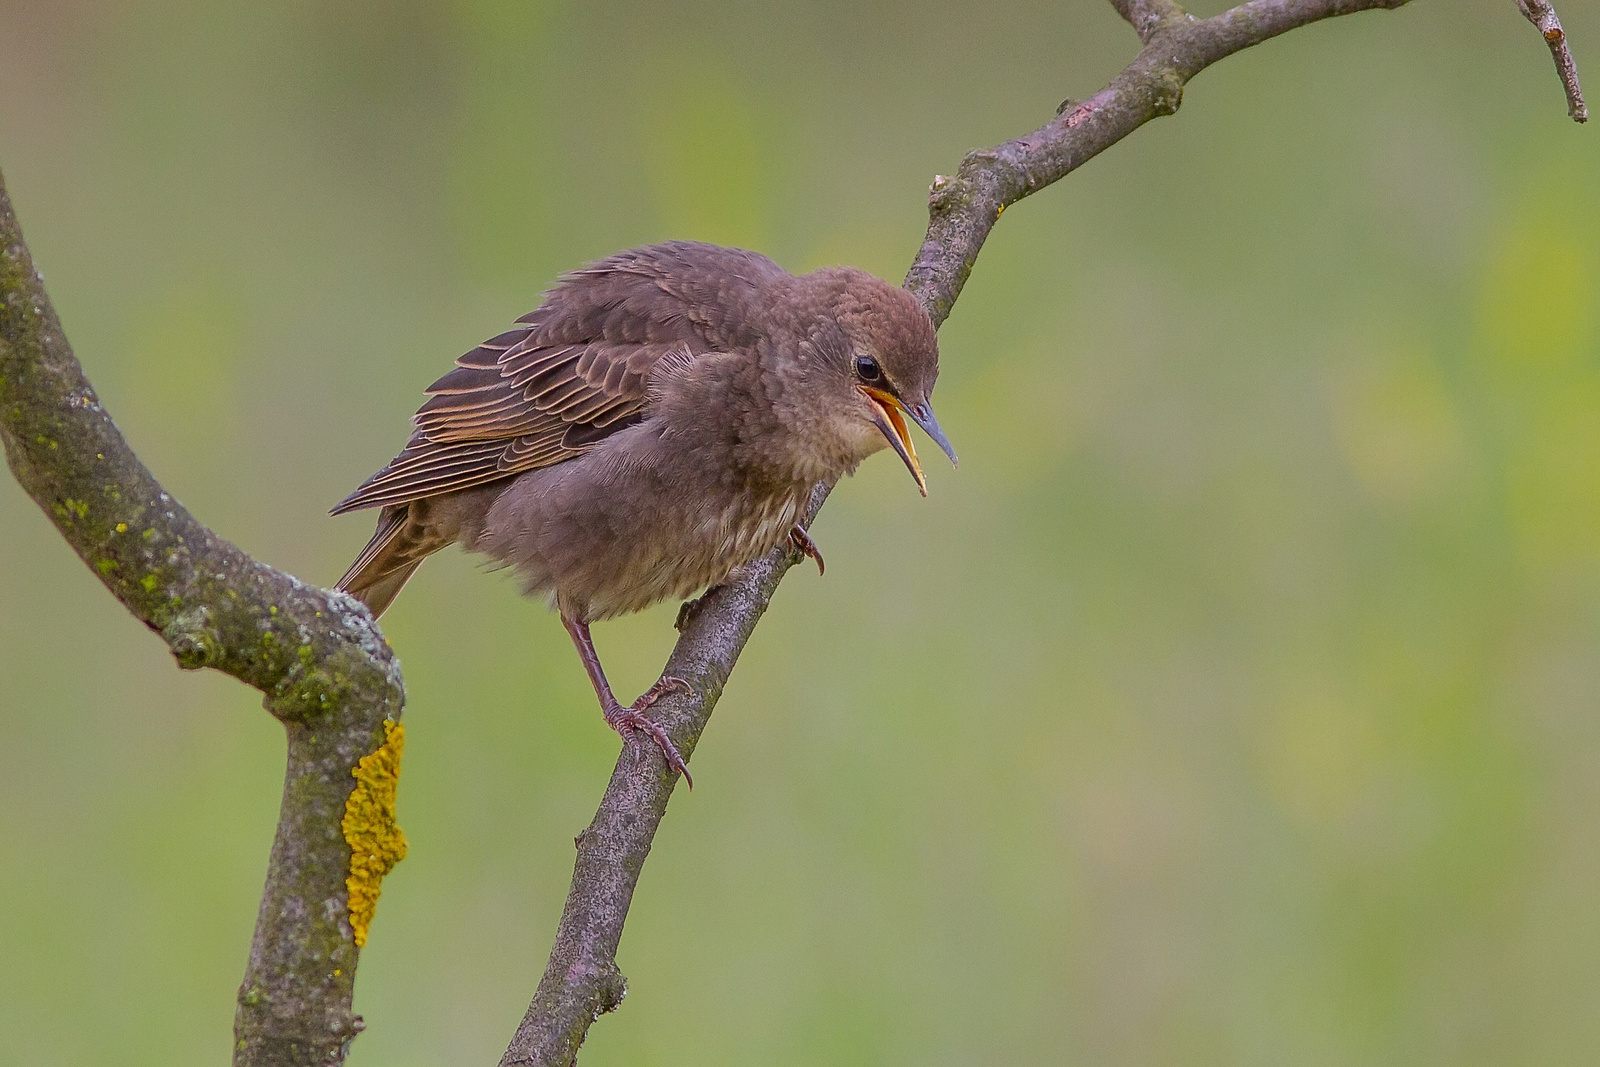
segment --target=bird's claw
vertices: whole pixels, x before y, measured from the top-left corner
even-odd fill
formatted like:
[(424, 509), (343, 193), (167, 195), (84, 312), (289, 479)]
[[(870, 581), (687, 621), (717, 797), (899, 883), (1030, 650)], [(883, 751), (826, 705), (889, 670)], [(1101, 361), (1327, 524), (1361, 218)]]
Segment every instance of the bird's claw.
[(677, 676), (663, 675), (643, 694), (632, 704), (632, 711), (641, 712), (649, 708), (662, 697), (675, 690), (685, 696), (694, 696), (694, 690), (687, 681)]
[(789, 540), (792, 547), (803, 556), (814, 560), (818, 568), (819, 576), (825, 574), (825, 565), (823, 557), (816, 543), (809, 535), (808, 531), (799, 525), (794, 525), (789, 534)]
[(663, 727), (636, 708), (620, 709), (620, 714), (614, 717), (612, 726), (626, 738), (626, 730), (636, 730), (650, 737), (659, 748), (671, 771), (681, 774), (687, 786), (692, 790), (693, 782), (684, 758)]
[(693, 782), (684, 758), (663, 727), (644, 712), (669, 692), (676, 691), (691, 697), (694, 691), (691, 685), (679, 676), (663, 675), (654, 685), (637, 699), (631, 707), (616, 706), (606, 717), (607, 722), (620, 734), (626, 738), (630, 729), (646, 735), (655, 742), (672, 771), (682, 775), (687, 786), (692, 790)]

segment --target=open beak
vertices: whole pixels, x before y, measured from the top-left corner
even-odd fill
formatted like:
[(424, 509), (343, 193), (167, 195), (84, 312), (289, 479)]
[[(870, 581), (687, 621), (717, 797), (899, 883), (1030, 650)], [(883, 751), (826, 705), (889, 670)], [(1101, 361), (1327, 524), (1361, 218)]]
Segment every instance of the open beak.
[(874, 422), (911, 472), (922, 495), (927, 496), (926, 482), (902, 412), (909, 415), (951, 459), (953, 465), (958, 462), (953, 449), (938, 423), (929, 405), (921, 404), (909, 409), (896, 397), (886, 391), (869, 386), (861, 386), (862, 391), (873, 404)]

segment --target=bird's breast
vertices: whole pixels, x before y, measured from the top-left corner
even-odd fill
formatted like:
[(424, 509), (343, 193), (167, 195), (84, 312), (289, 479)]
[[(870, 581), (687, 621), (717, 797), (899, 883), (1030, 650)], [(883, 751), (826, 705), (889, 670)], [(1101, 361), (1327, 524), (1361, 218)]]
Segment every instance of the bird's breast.
[(786, 538), (791, 528), (803, 518), (809, 487), (796, 487), (780, 493), (704, 494), (663, 507), (657, 516), (640, 516), (633, 533), (612, 539), (604, 554), (611, 562), (587, 596), (594, 619), (628, 613), (667, 599), (684, 599), (725, 580), (734, 569), (770, 551)]
[(803, 517), (811, 486), (795, 481), (775, 481), (716, 461), (714, 456), (683, 450), (655, 427), (645, 424), (622, 431), (591, 453), (570, 462), (522, 476), (495, 502), (484, 536), (469, 545), (517, 569), (529, 593), (551, 595), (558, 604), (593, 621), (637, 611), (667, 599), (685, 598), (722, 581), (737, 567), (773, 549)]

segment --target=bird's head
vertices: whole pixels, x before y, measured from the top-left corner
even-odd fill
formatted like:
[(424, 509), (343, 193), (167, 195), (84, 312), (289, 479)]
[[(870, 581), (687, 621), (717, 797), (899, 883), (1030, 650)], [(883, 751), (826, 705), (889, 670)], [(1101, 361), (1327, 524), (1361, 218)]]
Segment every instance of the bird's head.
[(907, 291), (854, 268), (826, 268), (806, 277), (822, 292), (829, 317), (839, 326), (833, 343), (821, 345), (831, 417), (841, 438), (851, 441), (858, 460), (889, 445), (906, 464), (924, 497), (927, 493), (926, 483), (907, 424), (907, 418), (919, 425), (955, 465), (957, 456), (934, 415), (930, 397), (938, 375), (938, 349), (935, 329), (926, 312)]

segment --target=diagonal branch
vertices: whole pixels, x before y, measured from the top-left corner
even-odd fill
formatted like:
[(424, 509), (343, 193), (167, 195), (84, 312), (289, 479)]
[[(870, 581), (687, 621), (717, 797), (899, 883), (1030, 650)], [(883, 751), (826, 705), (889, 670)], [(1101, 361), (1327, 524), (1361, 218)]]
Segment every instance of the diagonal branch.
[[(655, 744), (625, 743), (595, 820), (578, 836), (575, 872), (549, 962), (532, 1002), (501, 1064), (572, 1064), (594, 1017), (618, 1007), (627, 989), (615, 957), (637, 880), (678, 778), (668, 770)], [(785, 573), (800, 556), (784, 548), (748, 565), (740, 576), (685, 607), (679, 618), (682, 634), (663, 672), (688, 680), (695, 696), (662, 700), (652, 707), (652, 716), (670, 731), (686, 759), (691, 756), (737, 659)], [(815, 517), (831, 486), (821, 485), (812, 494), (807, 521)]]
[[(350, 1010), (358, 948), (348, 909), (352, 854), (343, 827), (357, 781), (351, 774), (365, 756), (391, 750), (386, 719), (397, 719), (404, 699), (397, 662), (365, 609), (346, 596), (314, 588), (258, 562), (205, 527), (158, 485), (103, 409), (64, 336), (0, 179), (0, 440), (14, 475), (88, 566), (134, 616), (163, 638), (183, 669), (215, 668), (259, 689), (288, 734), (288, 762), (282, 810), (236, 1017), (235, 1063), (253, 1065), (338, 1063), (362, 1023)], [(377, 813), (375, 825), (392, 830), (392, 805)]]
[[(1060, 179), (1153, 118), (1177, 111), (1185, 84), (1211, 63), (1302, 25), (1360, 10), (1401, 7), (1407, 0), (1252, 0), (1214, 17), (1197, 21), (1168, 0), (1111, 0), (1147, 43), (1133, 61), (1103, 90), (1023, 137), (968, 154), (953, 177), (936, 177), (929, 193), (929, 230), (904, 283), (939, 325), (948, 316), (992, 227), (1006, 207)], [(563, 1067), (572, 1064), (593, 1020), (619, 1005), (626, 987), (615, 960), (632, 894), (675, 784), (655, 746), (627, 743), (594, 820), (579, 838), (574, 876), (551, 955), (536, 995), (500, 1064)], [(788, 568), (802, 557), (785, 547), (750, 565), (740, 577), (706, 596), (693, 609), (665, 672), (688, 679), (697, 688), (694, 697), (666, 697), (652, 709), (686, 755), (692, 753), (744, 645)], [(812, 499), (811, 514), (820, 508), (832, 486), (819, 486)]]
[(1546, 0), (1517, 0), (1518, 7), (1526, 18), (1539, 30), (1550, 50), (1568, 101), (1570, 118), (1579, 123), (1587, 122), (1588, 114), (1575, 62), (1567, 42), (1565, 34), (1553, 6)]
[(1324, 19), (1369, 9), (1401, 7), (1408, 0), (1253, 0), (1205, 20), (1177, 19), (1161, 24), (1150, 41), (1127, 67), (1093, 97), (1065, 110), (1033, 132), (994, 147), (968, 153), (953, 177), (936, 176), (930, 190), (930, 227), (905, 282), (939, 324), (947, 316), (966, 281), (987, 236), (1005, 208), (1060, 179), (1152, 119), (1177, 112), (1186, 83), (1212, 63), (1295, 28)]

